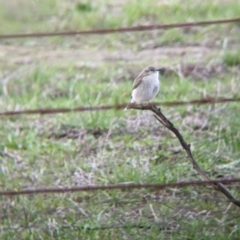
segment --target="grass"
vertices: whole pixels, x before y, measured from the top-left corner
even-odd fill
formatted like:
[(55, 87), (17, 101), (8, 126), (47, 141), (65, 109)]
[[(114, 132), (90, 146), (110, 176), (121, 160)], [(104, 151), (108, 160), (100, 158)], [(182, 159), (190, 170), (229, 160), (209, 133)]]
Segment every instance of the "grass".
[[(149, 64), (174, 69), (174, 73), (164, 74), (161, 79), (161, 91), (156, 101), (190, 100), (210, 96), (239, 97), (239, 63), (238, 59), (239, 45), (239, 30), (236, 24), (230, 24), (191, 29), (160, 31), (66, 38), (6, 40), (0, 42), (0, 72), (2, 87), (0, 91), (0, 106), (2, 111), (25, 109), (110, 105), (129, 101), (132, 82), (142, 68)], [(200, 179), (181, 149), (178, 140), (154, 119), (151, 113), (139, 111), (99, 111), (50, 115), (26, 115), (0, 118), (0, 186), (3, 190), (114, 184), (130, 182), (135, 183), (164, 183)], [(239, 239), (240, 216), (235, 206), (230, 204), (222, 194), (209, 187), (188, 187), (180, 189), (172, 188), (160, 191), (145, 189), (130, 191), (102, 191), (8, 197), (0, 196), (0, 234), (2, 239), (195, 239)], [(165, 23), (238, 17), (236, 1), (193, 1), (170, 1), (168, 5), (154, 1), (132, 1), (127, 4), (99, 0), (93, 3), (89, 1), (52, 1), (10, 2), (0, 1), (0, 9), (1, 33), (101, 28), (127, 26), (150, 23)], [(201, 105), (174, 107), (161, 107), (163, 111), (180, 131), (188, 143), (191, 143), (193, 153), (198, 163), (211, 178), (227, 177), (231, 178), (239, 176), (240, 143), (239, 138), (239, 106), (238, 102), (210, 105)], [(238, 185), (229, 188), (234, 196), (240, 199)], [(19, 3), (22, 11), (18, 11)]]
[(238, 66), (240, 65), (240, 61), (239, 52), (226, 52), (223, 56), (223, 61), (226, 65), (231, 67), (234, 66)]
[[(106, 0), (100, 0), (93, 3), (89, 1), (72, 1), (70, 4), (63, 0), (58, 1), (54, 0), (46, 1), (37, 0), (33, 2), (26, 2), (22, 0), (19, 1), (15, 0), (8, 2), (0, 0), (2, 21), (4, 23), (0, 29), (0, 33), (14, 32), (44, 31), (46, 24), (49, 31), (58, 30), (66, 30), (81, 29), (83, 30), (97, 28), (114, 28), (124, 26), (129, 26), (138, 24), (153, 23), (171, 23), (190, 21), (209, 20), (239, 17), (238, 4), (236, 1), (221, 1), (220, 5), (217, 1), (193, 1), (189, 4), (187, 0), (182, 1), (178, 0), (171, 1), (171, 3), (157, 2), (155, 0), (145, 1), (141, 1), (133, 0), (127, 3), (116, 3)], [(21, 11), (17, 10), (21, 7)]]

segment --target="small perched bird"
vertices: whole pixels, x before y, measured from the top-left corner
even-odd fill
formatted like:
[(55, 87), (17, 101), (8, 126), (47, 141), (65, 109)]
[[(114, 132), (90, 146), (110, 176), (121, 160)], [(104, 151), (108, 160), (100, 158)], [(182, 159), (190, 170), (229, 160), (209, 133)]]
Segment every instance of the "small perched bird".
[(144, 102), (148, 102), (155, 98), (159, 91), (160, 86), (159, 77), (159, 72), (163, 69), (159, 69), (149, 66), (151, 67), (146, 67), (139, 75), (135, 80), (133, 85), (130, 103), (126, 106), (125, 110), (130, 109), (132, 104), (139, 104)]

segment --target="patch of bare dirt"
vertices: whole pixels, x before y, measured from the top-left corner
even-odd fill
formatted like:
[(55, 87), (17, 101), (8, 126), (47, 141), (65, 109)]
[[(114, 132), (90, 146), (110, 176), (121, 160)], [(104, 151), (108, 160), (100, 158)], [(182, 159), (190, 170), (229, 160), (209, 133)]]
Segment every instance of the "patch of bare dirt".
[(227, 71), (228, 71), (226, 66), (223, 64), (222, 63), (210, 64), (199, 63), (195, 64), (187, 63), (189, 64), (183, 64), (181, 67), (181, 69), (182, 73), (185, 77), (190, 76), (196, 79), (202, 80), (203, 79), (207, 79), (214, 75), (219, 75)]
[(53, 129), (52, 132), (47, 136), (50, 138), (59, 139), (63, 138), (72, 139), (80, 139), (84, 138), (85, 135), (91, 135), (96, 139), (106, 134), (107, 132), (106, 130), (98, 129), (80, 129), (72, 127), (68, 127), (64, 129), (59, 129), (55, 131)]
[(167, 46), (155, 49), (147, 49), (136, 51), (128, 49), (116, 51), (110, 51), (106, 49), (99, 50), (91, 49), (73, 48), (63, 49), (60, 47), (52, 46), (46, 45), (48, 46), (22, 46), (4, 45), (0, 45), (0, 61), (4, 61), (4, 65), (20, 65), (38, 63), (53, 64), (65, 65), (66, 67), (68, 63), (73, 63), (77, 66), (84, 64), (94, 64), (95, 66), (102, 63), (102, 61), (108, 62), (111, 61), (125, 61), (130, 62), (135, 64), (140, 63), (146, 65), (146, 62), (153, 64), (164, 62), (171, 60), (171, 62), (179, 62), (179, 60), (184, 53), (190, 57), (195, 59), (200, 57), (199, 56), (206, 57), (206, 55), (214, 53), (212, 49), (197, 46), (195, 47), (184, 47), (179, 46), (171, 47), (167, 47)]
[(187, 113), (185, 117), (182, 120), (182, 125), (185, 126), (189, 127), (195, 130), (207, 130), (208, 126), (209, 118), (206, 113), (200, 112), (193, 112), (191, 113)]

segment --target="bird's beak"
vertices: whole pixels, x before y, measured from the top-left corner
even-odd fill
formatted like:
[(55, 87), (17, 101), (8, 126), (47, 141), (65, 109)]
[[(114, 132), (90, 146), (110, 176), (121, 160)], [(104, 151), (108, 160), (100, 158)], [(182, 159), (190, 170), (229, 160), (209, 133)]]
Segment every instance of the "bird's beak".
[(165, 72), (165, 68), (159, 68), (156, 70), (160, 73), (164, 73)]

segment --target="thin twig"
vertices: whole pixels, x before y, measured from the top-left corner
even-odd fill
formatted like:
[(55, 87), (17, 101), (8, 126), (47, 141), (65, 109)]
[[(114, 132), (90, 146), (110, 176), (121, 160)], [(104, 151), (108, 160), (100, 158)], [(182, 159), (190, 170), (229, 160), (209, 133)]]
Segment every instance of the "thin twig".
[[(206, 180), (209, 181), (211, 180), (206, 174), (199, 166), (193, 156), (191, 150), (191, 145), (186, 143), (184, 139), (178, 130), (165, 116), (161, 111), (160, 109), (155, 106), (156, 105), (150, 104), (152, 105), (143, 106), (139, 106), (135, 105), (131, 106), (131, 108), (136, 109), (146, 110), (150, 110), (154, 113), (156, 114), (155, 117), (158, 121), (175, 134), (179, 141), (182, 147), (185, 151), (194, 168), (198, 173), (200, 175)], [(218, 183), (213, 183), (217, 189), (223, 193), (229, 200), (237, 206), (240, 207), (240, 201), (234, 198), (221, 182), (216, 182)]]

